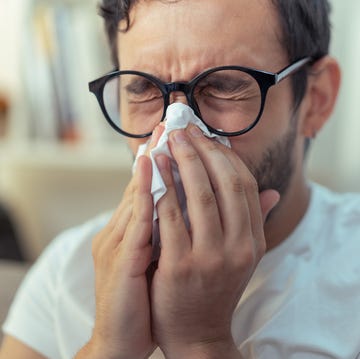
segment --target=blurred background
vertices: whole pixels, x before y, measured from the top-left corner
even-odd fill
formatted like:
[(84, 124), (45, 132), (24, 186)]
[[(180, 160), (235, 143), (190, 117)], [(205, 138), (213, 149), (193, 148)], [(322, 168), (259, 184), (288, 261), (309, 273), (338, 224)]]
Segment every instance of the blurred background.
[[(131, 156), (122, 139), (105, 122), (92, 95), (87, 91), (87, 82), (112, 69), (101, 19), (96, 14), (96, 0), (0, 0), (0, 237), (0, 258), (32, 262), (52, 238), (63, 229), (79, 223), (102, 211), (116, 206), (130, 175)], [(331, 52), (339, 61), (343, 69), (343, 82), (336, 110), (331, 120), (313, 144), (308, 165), (310, 178), (339, 191), (360, 191), (360, 111), (359, 107), (360, 59), (360, 2), (356, 0), (332, 0), (333, 39)]]
[[(114, 208), (119, 202), (123, 190), (130, 177), (131, 155), (122, 138), (107, 125), (101, 114), (95, 99), (88, 91), (86, 83), (112, 69), (102, 22), (96, 11), (97, 0), (0, 0), (0, 325), (4, 319), (16, 288), (31, 264), (51, 240), (64, 229), (80, 223), (103, 211)], [(360, 2), (356, 0), (332, 0), (333, 39), (330, 53), (339, 60), (343, 70), (342, 88), (336, 109), (331, 119), (313, 143), (308, 162), (309, 177), (337, 191), (360, 191), (360, 110), (359, 106), (360, 62)]]

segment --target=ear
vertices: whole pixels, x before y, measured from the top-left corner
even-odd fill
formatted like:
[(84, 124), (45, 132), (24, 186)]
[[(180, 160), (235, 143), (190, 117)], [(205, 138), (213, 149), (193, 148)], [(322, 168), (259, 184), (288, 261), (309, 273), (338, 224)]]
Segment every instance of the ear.
[(334, 108), (339, 90), (341, 75), (340, 68), (337, 61), (329, 56), (325, 56), (316, 62), (312, 67), (309, 72), (307, 88), (303, 103), (304, 107), (302, 108), (303, 114), (302, 128), (301, 131), (305, 138), (313, 138), (326, 122), (330, 116)]

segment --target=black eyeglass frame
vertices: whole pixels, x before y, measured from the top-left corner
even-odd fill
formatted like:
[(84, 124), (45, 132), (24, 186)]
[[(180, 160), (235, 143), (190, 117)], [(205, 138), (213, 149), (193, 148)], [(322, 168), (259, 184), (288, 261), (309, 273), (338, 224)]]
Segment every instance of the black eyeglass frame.
[[(222, 66), (209, 69), (201, 73), (188, 82), (181, 81), (165, 83), (153, 75), (139, 71), (131, 70), (115, 70), (89, 83), (89, 91), (95, 95), (102, 111), (107, 121), (115, 131), (128, 137), (135, 138), (144, 138), (151, 135), (153, 131), (143, 134), (137, 135), (129, 133), (119, 128), (111, 119), (106, 110), (103, 96), (106, 83), (111, 79), (124, 74), (131, 75), (137, 75), (142, 76), (157, 85), (163, 96), (164, 104), (162, 117), (158, 123), (162, 122), (165, 118), (167, 108), (170, 104), (170, 94), (173, 92), (184, 92), (189, 105), (194, 111), (194, 112), (208, 128), (210, 132), (223, 136), (238, 136), (247, 133), (256, 126), (262, 116), (265, 104), (267, 93), (270, 87), (276, 85), (289, 76), (298, 71), (305, 66), (314, 62), (314, 57), (304, 57), (292, 63), (276, 73), (269, 72), (241, 66)], [(198, 82), (208, 75), (221, 70), (237, 70), (246, 73), (255, 79), (260, 89), (261, 95), (261, 104), (259, 113), (253, 123), (244, 129), (236, 132), (225, 132), (214, 128), (208, 125), (202, 117), (199, 109), (194, 98), (194, 90)]]

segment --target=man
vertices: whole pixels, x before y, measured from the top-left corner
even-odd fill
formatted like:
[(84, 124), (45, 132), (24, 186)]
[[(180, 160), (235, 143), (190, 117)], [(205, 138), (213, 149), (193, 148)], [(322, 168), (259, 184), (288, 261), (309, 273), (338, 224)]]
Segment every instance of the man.
[[(149, 358), (293, 358), (355, 358), (360, 351), (359, 279), (360, 267), (357, 255), (360, 248), (360, 197), (353, 195), (337, 195), (307, 181), (304, 172), (304, 157), (309, 139), (313, 138), (330, 116), (337, 96), (340, 74), (337, 62), (327, 55), (329, 38), (328, 5), (325, 0), (243, 0), (104, 1), (102, 8), (115, 62), (123, 72), (116, 72), (92, 84), (109, 122), (120, 132), (127, 135), (133, 154), (152, 132), (149, 148), (154, 147), (163, 130), (160, 124), (163, 111), (169, 103), (182, 102), (191, 106), (211, 131), (229, 137), (231, 149), (208, 139), (193, 125), (170, 133), (169, 144), (184, 186), (191, 228), (187, 229), (178, 203), (168, 157), (159, 154), (156, 161), (168, 190), (157, 206), (162, 253), (151, 278), (147, 270), (151, 264), (151, 239), (153, 206), (150, 188), (152, 175), (150, 161), (146, 155), (139, 158), (136, 170), (120, 205), (111, 218), (103, 217), (62, 235), (45, 252), (24, 283), (4, 328), (7, 335), (0, 358)], [(113, 79), (120, 94), (121, 125), (110, 112), (109, 97), (103, 91)]]

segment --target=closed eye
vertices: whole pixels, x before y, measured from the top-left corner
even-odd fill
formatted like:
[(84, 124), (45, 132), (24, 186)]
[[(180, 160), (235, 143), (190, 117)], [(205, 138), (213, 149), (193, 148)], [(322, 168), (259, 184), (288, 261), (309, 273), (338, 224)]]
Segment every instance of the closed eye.
[(246, 74), (240, 73), (240, 77), (238, 74), (234, 75), (234, 71), (226, 73), (215, 73), (208, 76), (201, 81), (198, 85), (200, 91), (206, 89), (206, 93), (207, 92), (214, 94), (218, 93), (225, 94), (229, 94), (240, 93), (250, 88), (254, 85), (255, 80), (250, 77)]
[(138, 77), (139, 78), (134, 78), (127, 84), (123, 88), (125, 92), (127, 98), (129, 102), (139, 103), (144, 102), (153, 101), (151, 100), (162, 98), (162, 94), (160, 90), (157, 86), (147, 79)]

